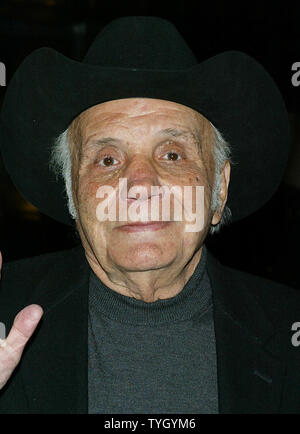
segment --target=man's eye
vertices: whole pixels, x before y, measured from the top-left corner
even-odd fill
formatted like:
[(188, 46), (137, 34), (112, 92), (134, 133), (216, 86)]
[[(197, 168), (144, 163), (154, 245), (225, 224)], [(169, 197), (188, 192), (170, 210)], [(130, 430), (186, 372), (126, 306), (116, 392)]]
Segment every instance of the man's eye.
[(106, 156), (101, 159), (99, 164), (102, 166), (107, 167), (111, 166), (116, 164), (117, 160), (111, 156)]
[(181, 156), (176, 152), (169, 152), (165, 154), (163, 158), (168, 160), (171, 161), (177, 161), (181, 159)]

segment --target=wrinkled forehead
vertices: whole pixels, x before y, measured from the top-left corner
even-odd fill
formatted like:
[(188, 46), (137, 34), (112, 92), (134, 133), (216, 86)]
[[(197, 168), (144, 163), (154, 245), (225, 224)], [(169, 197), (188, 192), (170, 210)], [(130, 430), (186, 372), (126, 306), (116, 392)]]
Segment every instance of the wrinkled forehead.
[(84, 145), (92, 137), (97, 134), (112, 135), (116, 135), (120, 138), (129, 139), (137, 135), (145, 137), (157, 134), (157, 132), (162, 131), (170, 132), (170, 135), (185, 134), (195, 139), (195, 143), (200, 146), (203, 153), (212, 150), (214, 139), (214, 132), (211, 123), (203, 115), (189, 107), (170, 101), (147, 98), (127, 98), (129, 99), (114, 100), (99, 104), (92, 107), (81, 113), (71, 124), (71, 135), (76, 136), (76, 143), (80, 138), (80, 142), (84, 150)]

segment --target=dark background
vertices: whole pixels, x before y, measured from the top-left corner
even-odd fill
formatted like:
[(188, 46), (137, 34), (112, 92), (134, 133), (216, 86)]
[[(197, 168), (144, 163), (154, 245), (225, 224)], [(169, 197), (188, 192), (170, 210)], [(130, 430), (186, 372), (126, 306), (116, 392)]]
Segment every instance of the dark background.
[[(231, 49), (244, 51), (262, 63), (272, 76), (281, 90), (289, 112), (292, 131), (292, 147), (288, 166), (280, 188), (270, 201), (260, 210), (251, 216), (225, 228), (220, 233), (208, 239), (208, 246), (224, 264), (300, 288), (299, 258), (300, 230), (300, 87), (294, 87), (291, 82), (293, 63), (300, 62), (300, 5), (292, 2), (237, 2), (219, 1), (193, 2), (172, 0), (157, 3), (150, 1), (115, 2), (90, 0), (0, 0), (0, 61), (6, 65), (7, 85), (15, 69), (32, 50), (44, 46), (52, 47), (70, 57), (80, 60), (89, 44), (105, 24), (117, 17), (132, 15), (154, 15), (169, 19), (175, 24), (195, 53), (200, 61), (225, 50)], [(6, 261), (71, 247), (79, 242), (71, 229), (43, 215), (32, 205), (24, 200), (15, 189), (0, 159), (0, 248)], [(0, 107), (5, 93), (5, 87), (0, 87)]]

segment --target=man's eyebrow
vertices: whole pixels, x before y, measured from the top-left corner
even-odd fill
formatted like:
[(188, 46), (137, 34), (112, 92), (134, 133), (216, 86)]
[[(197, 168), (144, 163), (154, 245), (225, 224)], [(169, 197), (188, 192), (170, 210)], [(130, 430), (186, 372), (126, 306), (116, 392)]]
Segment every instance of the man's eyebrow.
[(188, 143), (187, 141), (187, 146), (190, 146), (191, 143), (196, 144), (201, 154), (202, 152), (202, 145), (201, 140), (198, 134), (197, 133), (190, 130), (181, 129), (173, 128), (165, 128), (167, 129), (160, 130), (159, 133), (163, 135), (169, 136), (177, 138), (178, 137), (185, 137), (189, 139)]
[(113, 144), (120, 143), (120, 140), (112, 137), (103, 137), (105, 138), (100, 138), (96, 139), (88, 138), (85, 143), (88, 147), (91, 146), (101, 146), (99, 147), (109, 144)]
[(168, 128), (160, 130), (158, 134), (164, 135), (168, 135), (174, 137), (189, 137), (191, 138), (198, 143), (199, 141), (199, 140), (195, 134), (192, 131), (188, 130), (172, 128)]
[(120, 140), (116, 138), (109, 137), (106, 137), (98, 139), (94, 142), (98, 143), (103, 144), (117, 143), (121, 141)]

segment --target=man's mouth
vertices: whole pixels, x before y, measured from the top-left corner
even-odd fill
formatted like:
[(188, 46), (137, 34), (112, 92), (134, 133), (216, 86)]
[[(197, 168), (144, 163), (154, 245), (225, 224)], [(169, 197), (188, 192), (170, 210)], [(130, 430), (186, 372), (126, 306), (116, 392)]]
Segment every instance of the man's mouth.
[(158, 221), (146, 222), (142, 222), (138, 221), (140, 222), (134, 222), (123, 225), (116, 228), (117, 230), (125, 232), (136, 232), (153, 231), (157, 231), (165, 228), (173, 222), (169, 221)]

